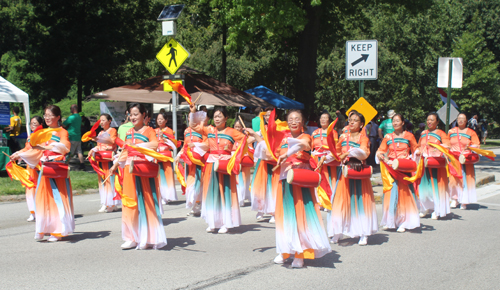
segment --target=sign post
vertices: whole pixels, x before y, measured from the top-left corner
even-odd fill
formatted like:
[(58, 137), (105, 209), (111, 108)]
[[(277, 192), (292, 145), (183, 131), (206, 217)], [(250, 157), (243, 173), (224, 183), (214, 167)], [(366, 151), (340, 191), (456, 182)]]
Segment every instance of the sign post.
[(378, 40), (352, 40), (350, 41), (346, 41), (346, 80), (359, 80), (359, 98), (364, 97), (364, 80), (378, 80)]
[(438, 88), (446, 88), (447, 86), (448, 92), (446, 107), (446, 113), (445, 132), (448, 132), (449, 128), (450, 120), (450, 113), (451, 91), (452, 88), (461, 88), (463, 80), (463, 58), (458, 58), (440, 57), (438, 63), (438, 77), (437, 84)]

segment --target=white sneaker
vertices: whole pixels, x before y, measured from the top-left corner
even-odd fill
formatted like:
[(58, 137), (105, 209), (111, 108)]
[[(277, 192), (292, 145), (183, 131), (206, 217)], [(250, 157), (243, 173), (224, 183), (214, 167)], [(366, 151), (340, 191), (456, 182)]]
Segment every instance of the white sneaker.
[(209, 233), (213, 232), (215, 230), (209, 227), (207, 227), (206, 232)]
[(294, 268), (302, 268), (304, 266), (304, 262), (302, 258), (294, 258), (294, 259), (291, 265), (293, 269)]
[(428, 210), (425, 211), (421, 212), (420, 211), (419, 215), (422, 219), (423, 218), (428, 214)]
[(461, 204), (460, 209), (462, 210), (466, 210), (467, 208), (467, 204)]
[(228, 232), (228, 230), (226, 226), (222, 226), (219, 230), (218, 233), (220, 234), (224, 234)]
[(140, 250), (144, 250), (148, 248), (148, 245), (146, 244), (142, 245), (139, 245), (136, 249)]
[(134, 241), (127, 241), (125, 242), (121, 245), (122, 250), (123, 249), (128, 249), (135, 248), (137, 245), (138, 244)]
[(106, 205), (102, 205), (102, 207), (97, 211), (102, 213), (106, 212), (106, 207), (107, 209)]
[(187, 216), (194, 215), (194, 211), (192, 209), (191, 211), (187, 213)]
[(258, 212), (256, 216), (257, 221), (262, 221), (264, 218), (264, 214), (262, 212)]
[(438, 217), (436, 213), (434, 211), (431, 215), (431, 219), (436, 220), (438, 220)]
[(284, 263), (284, 259), (282, 255), (280, 254), (278, 254), (274, 259), (274, 263), (277, 264), (282, 264)]
[(239, 201), (239, 205), (240, 207), (244, 207), (245, 203), (243, 200), (241, 201)]
[(28, 222), (32, 222), (35, 221), (35, 216), (32, 214), (30, 214), (29, 218), (27, 220)]
[(397, 232), (404, 233), (405, 232), (405, 228), (402, 226), (400, 226), (397, 230)]
[(275, 224), (275, 218), (273, 215), (269, 221), (269, 223), (274, 224)]
[(367, 238), (369, 237), (362, 235), (364, 236), (360, 236), (359, 240), (358, 245), (363, 245), (361, 246), (366, 245), (367, 245)]
[(195, 203), (195, 204), (192, 209), (193, 215), (194, 216), (200, 216), (201, 214), (201, 204), (199, 203)]
[(114, 205), (112, 206), (106, 207), (106, 211), (107, 213), (111, 213), (111, 212), (115, 211), (115, 206)]
[(61, 237), (59, 237), (51, 235), (48, 239), (48, 242), (56, 242), (61, 240)]
[(458, 201), (454, 199), (453, 199), (450, 204), (450, 207), (453, 208), (457, 208), (458, 206)]
[(46, 240), (45, 239), (44, 234), (40, 234), (36, 233), (34, 239), (38, 241)]
[(383, 230), (388, 230), (389, 228), (389, 227), (385, 225), (385, 226), (382, 227)]
[(335, 244), (337, 244), (339, 240), (342, 236), (342, 234), (338, 234), (334, 235), (330, 240), (330, 243)]
[(163, 199), (162, 199), (161, 203), (163, 204), (161, 205), (167, 205), (168, 202)]

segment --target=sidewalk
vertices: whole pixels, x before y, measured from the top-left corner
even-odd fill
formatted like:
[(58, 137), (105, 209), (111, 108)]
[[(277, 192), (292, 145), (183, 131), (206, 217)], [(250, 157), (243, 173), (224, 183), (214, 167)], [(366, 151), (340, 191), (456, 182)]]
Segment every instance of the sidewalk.
[[(372, 180), (373, 188), (374, 192), (375, 200), (378, 204), (382, 202), (383, 193), (383, 189), (381, 175), (380, 173), (374, 173), (372, 176)], [(493, 173), (483, 172), (476, 169), (476, 187), (480, 187), (495, 181), (495, 176)]]

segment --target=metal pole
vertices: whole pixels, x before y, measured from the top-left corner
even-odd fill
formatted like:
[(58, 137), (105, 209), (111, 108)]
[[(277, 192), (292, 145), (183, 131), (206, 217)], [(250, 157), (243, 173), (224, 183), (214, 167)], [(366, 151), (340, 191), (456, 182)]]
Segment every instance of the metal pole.
[(446, 109), (446, 116), (445, 133), (447, 133), (449, 129), (449, 127), (450, 119), (449, 121), (450, 115), (450, 108), (451, 94), (452, 74), (453, 63), (453, 59), (450, 58), (449, 63), (449, 72), (447, 100)]
[[(172, 129), (174, 132), (174, 133), (175, 140), (179, 140), (177, 138), (178, 133), (177, 130), (177, 92), (173, 91), (172, 92)], [(177, 154), (177, 150), (175, 147), (174, 152), (174, 156), (178, 155)]]
[(360, 80), (359, 83), (359, 98), (364, 97), (364, 80)]

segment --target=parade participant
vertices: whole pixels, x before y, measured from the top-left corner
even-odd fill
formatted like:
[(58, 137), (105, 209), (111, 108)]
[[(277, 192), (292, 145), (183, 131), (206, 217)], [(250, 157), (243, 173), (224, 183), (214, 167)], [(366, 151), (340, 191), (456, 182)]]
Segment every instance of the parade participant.
[[(240, 226), (241, 220), (240, 211), (236, 187), (236, 175), (218, 172), (214, 166), (214, 163), (222, 164), (228, 161), (231, 157), (231, 152), (235, 142), (241, 142), (245, 137), (245, 135), (230, 127), (226, 127), (227, 113), (223, 107), (215, 109), (213, 119), (215, 127), (209, 126), (204, 128), (203, 124), (190, 124), (190, 127), (195, 131), (207, 137), (207, 142), (200, 148), (210, 152), (205, 165), (202, 183), (203, 188), (202, 207), (201, 216), (208, 224), (206, 231), (211, 232), (218, 228), (218, 233), (227, 233), (228, 229)], [(190, 105), (191, 113), (195, 113), (197, 108), (193, 105)]]
[[(319, 121), (321, 127), (314, 131), (312, 135), (313, 145), (313, 150), (312, 155), (318, 163), (322, 157), (326, 157), (330, 154), (330, 150), (325, 148), (328, 148), (327, 137), (327, 132), (329, 124), (333, 121), (330, 115), (326, 112), (321, 114)], [(341, 169), (336, 161), (332, 159), (328, 162), (324, 162), (322, 169), (324, 175), (327, 179), (330, 186), (333, 192), (339, 174)], [(333, 131), (335, 145), (338, 141), (338, 135), (336, 131)]]
[[(327, 231), (332, 243), (337, 243), (343, 234), (352, 237), (360, 237), (358, 245), (366, 245), (369, 236), (377, 232), (378, 228), (378, 223), (375, 205), (373, 190), (369, 176), (361, 179), (347, 177), (342, 173), (332, 199), (332, 209), (327, 218)], [(363, 163), (369, 155), (369, 141), (365, 134), (362, 134), (362, 129), (365, 123), (365, 119), (362, 114), (355, 112), (349, 117), (349, 132), (341, 135), (337, 144), (337, 151), (340, 155), (340, 160), (345, 164), (343, 168), (348, 170), (349, 175), (352, 170), (359, 173), (364, 173), (370, 170), (370, 167), (366, 167)]]
[[(168, 119), (167, 114), (164, 112), (158, 114), (156, 120), (157, 127), (155, 131), (157, 137), (158, 145), (158, 152), (166, 156), (172, 156), (172, 150), (176, 149), (178, 144), (175, 139), (173, 130), (166, 126), (167, 121)], [(171, 201), (177, 201), (178, 199), (175, 187), (173, 164), (170, 162), (159, 162), (160, 168), (159, 182), (160, 186), (160, 190), (162, 198), (162, 203), (166, 204)]]
[[(308, 152), (312, 147), (311, 136), (303, 132), (304, 126), (304, 118), (300, 110), (290, 110), (286, 118), (291, 134), (281, 140), (277, 164), (280, 164), (280, 182), (278, 188), (275, 217), (276, 221), (276, 248), (278, 255), (273, 261), (278, 264), (282, 264), (289, 256), (295, 256), (291, 266), (297, 268), (303, 267), (305, 259), (317, 259), (332, 251), (331, 250), (323, 225), (320, 209), (314, 193), (314, 185), (310, 186), (297, 185), (293, 180), (289, 184), (288, 177), (299, 172), (303, 175), (314, 178), (319, 182), (319, 174), (311, 169), (311, 157)], [(262, 138), (251, 129), (246, 129), (259, 143), (264, 142)], [(255, 150), (263, 150), (263, 154), (272, 155), (267, 146), (259, 146)]]
[[(250, 171), (251, 167), (247, 166), (242, 166), (240, 173), (238, 176), (238, 181), (237, 188), (239, 203), (240, 207), (244, 206), (246, 200), (250, 200), (250, 187), (251, 175)], [(243, 133), (244, 127), (240, 120), (236, 120), (233, 126), (238, 132)], [(255, 140), (252, 136), (246, 140), (249, 148), (253, 149), (251, 145)], [(233, 147), (233, 151), (237, 150), (239, 143), (238, 145), (237, 141)]]
[(91, 149), (88, 154), (88, 158), (92, 164), (98, 168), (98, 175), (99, 191), (102, 205), (99, 212), (110, 212), (117, 211), (120, 204), (120, 200), (114, 200), (115, 194), (115, 173), (109, 170), (112, 165), (113, 157), (117, 147), (115, 143), (117, 136), (117, 129), (110, 127), (113, 118), (108, 114), (101, 114), (99, 124), (102, 129), (97, 136), (92, 138), (93, 141), (97, 143), (97, 146)]
[(48, 129), (41, 129), (40, 131), (47, 132), (50, 139), (41, 139), (37, 142), (37, 138), (33, 138), (34, 132), (30, 137), (32, 148), (25, 152), (18, 154), (18, 157), (24, 160), (31, 168), (35, 168), (41, 160), (42, 164), (42, 169), (38, 177), (35, 196), (35, 211), (36, 227), (35, 240), (44, 240), (44, 236), (51, 234), (47, 241), (54, 242), (61, 240), (61, 238), (73, 233), (75, 225), (74, 220), (73, 199), (68, 166), (64, 161), (65, 157), (69, 153), (71, 144), (68, 137), (68, 132), (61, 127), (61, 111), (59, 107), (50, 104), (45, 110), (44, 118)]
[(420, 138), (416, 155), (436, 162), (437, 165), (431, 165), (432, 167), (425, 165), (425, 170), (420, 183), (418, 190), (420, 201), (420, 217), (424, 217), (430, 212), (432, 212), (431, 219), (437, 219), (440, 217), (445, 217), (450, 211), (450, 199), (447, 178), (446, 161), (439, 150), (429, 145), (429, 143), (442, 144), (442, 146), (449, 148), (450, 142), (447, 134), (443, 131), (437, 128), (439, 120), (437, 113), (432, 112), (427, 115), (427, 124), (428, 130), (423, 131)]
[[(184, 162), (186, 190), (185, 188), (186, 208), (191, 209), (188, 215), (200, 216), (201, 211), (202, 189), (204, 158), (207, 151), (202, 149), (202, 147), (206, 149), (204, 143), (206, 143), (206, 136), (194, 131), (192, 127), (188, 127), (184, 132), (184, 145), (178, 154), (175, 161), (177, 164), (181, 158)], [(205, 111), (199, 111), (198, 112), (190, 114), (189, 124), (191, 125), (203, 123), (204, 127), (209, 120)]]
[[(27, 166), (27, 169), (30, 175), (31, 180), (35, 183), (35, 187), (31, 188), (26, 187), (26, 200), (30, 214), (29, 218), (26, 220), (29, 222), (35, 221), (35, 202), (36, 182), (38, 179), (39, 169)], [(33, 116), (30, 121), (30, 128), (33, 133), (36, 129), (43, 124), (43, 119), (38, 116)], [(29, 142), (30, 140), (29, 138), (26, 143), (24, 148), (12, 154), (10, 157), (11, 160), (19, 160), (19, 154), (27, 151), (33, 148)]]
[[(260, 221), (264, 220), (264, 214), (271, 215), (270, 224), (275, 222), (274, 214), (275, 210), (277, 189), (279, 181), (279, 171), (272, 171), (272, 168), (277, 164), (275, 159), (265, 154), (258, 154), (254, 156), (256, 162), (251, 185), (251, 211), (257, 211), (256, 220)], [(264, 111), (260, 125), (262, 129), (256, 133), (262, 138), (263, 131), (266, 131), (271, 113), (274, 109), (274, 107), (267, 107)], [(278, 151), (275, 155), (279, 155)]]
[[(450, 176), (450, 183), (449, 183), (451, 199), (452, 199), (451, 206), (452, 208), (456, 208), (460, 204), (460, 209), (466, 209), (468, 204), (475, 202), (477, 202), (476, 192), (474, 164), (462, 164), (462, 177), (461, 179), (454, 176)], [(464, 113), (460, 113), (457, 118), (457, 127), (449, 130), (448, 134), (451, 146), (450, 150), (458, 159), (460, 155), (474, 154), (468, 147), (480, 148), (480, 141), (475, 131), (467, 127), (467, 118)]]
[[(149, 161), (151, 158), (124, 145), (125, 148), (118, 160), (111, 169), (113, 173), (119, 165), (124, 168), (123, 172), (122, 221), (122, 237), (125, 242), (120, 246), (124, 249), (134, 248), (139, 249), (145, 249), (149, 247), (156, 249), (164, 247), (167, 243), (165, 231), (163, 225), (162, 216), (161, 195), (158, 189), (157, 177), (159, 169), (157, 164)], [(145, 148), (155, 152), (158, 146), (157, 138), (154, 130), (144, 123), (146, 116), (146, 111), (143, 105), (138, 103), (129, 104), (130, 119), (134, 127), (129, 130), (126, 135), (126, 145), (134, 145), (139, 148)]]
[[(420, 226), (420, 222), (416, 191), (412, 183), (404, 180), (404, 177), (411, 177), (411, 172), (416, 170), (416, 163), (411, 158), (418, 145), (412, 133), (404, 130), (405, 126), (404, 119), (401, 114), (395, 114), (392, 119), (392, 124), (394, 128), (394, 132), (386, 135), (383, 140), (377, 152), (377, 156), (381, 162), (381, 171), (382, 175), (390, 174), (394, 182), (391, 184), (384, 184), (383, 209), (383, 215), (381, 225), (384, 229), (392, 229), (397, 228), (397, 232), (405, 232), (406, 229), (413, 229)], [(403, 171), (401, 165), (405, 163), (412, 164), (414, 168)], [(393, 169), (394, 165), (398, 165), (399, 169)]]

